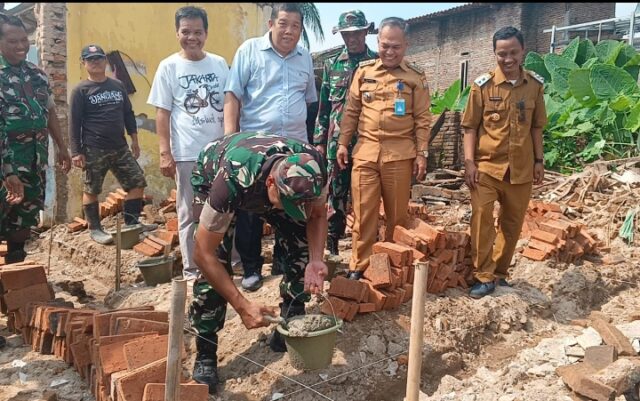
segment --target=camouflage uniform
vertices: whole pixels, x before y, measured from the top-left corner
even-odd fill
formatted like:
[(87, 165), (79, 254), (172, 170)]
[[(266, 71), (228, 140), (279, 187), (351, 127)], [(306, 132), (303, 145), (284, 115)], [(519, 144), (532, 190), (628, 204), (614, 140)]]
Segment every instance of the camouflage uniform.
[[(341, 238), (344, 234), (346, 226), (346, 206), (348, 199), (351, 177), (351, 162), (343, 171), (338, 167), (336, 156), (338, 143), (337, 142), (340, 132), (339, 126), (343, 113), (352, 76), (359, 63), (363, 61), (377, 58), (378, 54), (366, 47), (365, 52), (355, 55), (350, 55), (346, 48), (336, 57), (326, 60), (323, 67), (323, 79), (320, 92), (319, 109), (313, 141), (313, 145), (325, 145), (327, 154), (329, 183), (328, 210), (329, 221), (328, 236), (337, 239)], [(363, 13), (357, 11), (349, 11), (341, 15), (338, 27), (334, 28), (334, 32), (348, 30), (355, 30), (352, 28), (367, 29), (373, 25), (367, 23)], [(357, 140), (357, 135), (354, 135), (349, 150), (349, 158), (351, 158), (351, 152)]]
[[(326, 174), (321, 155), (311, 146), (295, 139), (281, 137), (272, 134), (247, 132), (224, 137), (208, 144), (200, 154), (194, 168), (191, 180), (194, 191), (194, 218), (198, 221), (205, 201), (218, 212), (228, 214), (240, 209), (258, 213), (279, 233), (279, 246), (283, 248), (287, 259), (283, 265), (284, 273), (280, 286), (280, 292), (284, 304), (290, 305), (301, 304), (309, 300), (309, 295), (304, 293), (304, 270), (309, 258), (309, 254), (306, 231), (306, 220), (292, 218), (289, 213), (272, 207), (268, 197), (265, 182), (275, 163), (283, 158), (295, 154), (307, 154), (312, 163), (305, 164), (305, 169), (313, 167), (320, 170), (322, 177), (322, 187), (326, 185)], [(211, 286), (201, 274), (193, 286), (194, 299), (190, 307), (189, 316), (192, 326), (202, 335), (212, 334), (220, 330), (224, 325), (227, 303)], [(224, 238), (217, 251), (220, 262), (225, 265), (228, 274), (232, 275), (231, 256), (236, 216), (234, 214), (226, 229)]]
[(32, 62), (24, 61), (18, 66), (11, 66), (4, 57), (0, 56), (0, 108), (3, 122), (1, 128), (8, 141), (8, 152), (12, 154), (10, 164), (3, 158), (5, 174), (12, 172), (18, 175), (24, 186), (24, 201), (10, 208), (2, 234), (6, 238), (19, 230), (27, 236), (30, 227), (38, 224), (38, 216), (44, 205), (45, 174), (48, 160), (48, 110), (52, 102), (51, 98), (52, 94), (46, 74)]

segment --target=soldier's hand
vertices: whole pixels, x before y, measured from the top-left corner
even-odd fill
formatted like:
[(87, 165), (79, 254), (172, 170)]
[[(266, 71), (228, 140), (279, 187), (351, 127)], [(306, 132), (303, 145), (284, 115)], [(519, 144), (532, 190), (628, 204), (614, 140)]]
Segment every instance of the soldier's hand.
[(471, 191), (475, 190), (479, 181), (479, 172), (476, 165), (474, 161), (465, 161), (465, 182)]
[(160, 166), (161, 174), (166, 177), (173, 178), (175, 177), (176, 167), (175, 161), (171, 153), (172, 152), (161, 152), (160, 159)]
[(251, 302), (249, 302), (245, 308), (238, 311), (244, 325), (248, 329), (252, 329), (262, 327), (270, 326), (270, 321), (265, 318), (264, 315), (278, 316), (278, 312), (277, 308)]
[(534, 168), (534, 184), (538, 185), (543, 183), (544, 175), (545, 172), (543, 163), (535, 163)]
[(133, 156), (136, 160), (139, 158), (140, 154), (140, 148), (138, 142), (132, 142), (131, 145), (131, 151)]
[(24, 198), (24, 186), (18, 176), (14, 174), (7, 177), (4, 184), (8, 191), (6, 199), (9, 204), (19, 204)]
[(345, 169), (347, 166), (349, 162), (348, 161), (348, 150), (346, 146), (342, 145), (338, 145), (337, 156), (336, 154), (338, 164), (341, 169)]
[(424, 179), (426, 175), (426, 157), (422, 155), (417, 155), (417, 156), (414, 162), (413, 170), (413, 174), (418, 182), (422, 182)]
[(85, 155), (81, 154), (80, 154), (73, 156), (72, 161), (74, 167), (79, 168), (84, 169), (86, 158), (85, 160)]
[(315, 145), (315, 149), (323, 156), (326, 157), (326, 145)]
[(63, 173), (66, 174), (70, 171), (71, 167), (71, 158), (66, 148), (62, 149), (58, 149), (58, 163)]
[(304, 276), (304, 291), (313, 294), (321, 293), (323, 289), (324, 279), (328, 273), (328, 269), (325, 263), (321, 261), (312, 261), (307, 264), (305, 269)]

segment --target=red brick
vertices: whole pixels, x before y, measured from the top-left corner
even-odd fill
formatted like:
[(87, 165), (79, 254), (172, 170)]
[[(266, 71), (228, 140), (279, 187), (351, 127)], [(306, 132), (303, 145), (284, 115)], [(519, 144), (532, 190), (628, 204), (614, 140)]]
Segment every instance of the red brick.
[(393, 234), (393, 242), (403, 244), (415, 249), (422, 251), (426, 251), (426, 243), (419, 238), (416, 233), (401, 226), (397, 225), (394, 229)]
[(376, 310), (376, 305), (373, 303), (360, 303), (359, 305), (359, 309), (358, 313), (364, 313), (375, 312)]
[[(127, 369), (132, 370), (167, 357), (168, 343), (168, 335), (153, 335), (151, 336), (146, 336), (133, 340), (131, 340), (124, 344), (123, 351), (124, 357), (127, 365)], [(185, 355), (184, 343), (182, 345), (182, 354)]]
[(543, 251), (527, 247), (523, 251), (522, 255), (532, 260), (539, 261), (545, 260), (548, 255), (544, 252)]
[(403, 266), (402, 269), (402, 276), (401, 285), (403, 285), (407, 283), (408, 282), (408, 278), (411, 270), (409, 266)]
[(72, 232), (71, 233), (80, 231), (86, 228), (83, 224), (77, 222), (73, 222), (68, 224), (67, 225), (68, 232)]
[(171, 247), (172, 243), (161, 238), (160, 237), (153, 234), (149, 234), (146, 239), (147, 239), (159, 245), (164, 249), (166, 247)]
[(114, 334), (127, 334), (145, 332), (156, 332), (159, 334), (168, 334), (169, 324), (155, 321), (125, 317), (120, 317), (116, 319), (116, 330)]
[(329, 315), (334, 315), (344, 320), (349, 321), (353, 320), (359, 309), (359, 304), (351, 301), (332, 296), (329, 296), (325, 302), (323, 302), (321, 309), (321, 313)]
[(429, 252), (433, 252), (437, 249), (446, 248), (446, 237), (443, 231), (438, 229), (419, 219), (409, 219), (407, 226), (407, 228), (411, 229), (423, 237), (426, 241), (428, 245)]
[(394, 305), (394, 309), (400, 306), (404, 301), (405, 295), (406, 297), (406, 292), (403, 288), (399, 287), (394, 290), (394, 294), (396, 297), (396, 301)]
[(376, 311), (381, 311), (386, 301), (386, 295), (381, 292), (374, 287), (370, 281), (364, 280), (360, 280), (369, 286), (368, 297), (368, 303), (372, 303), (375, 305)]
[(390, 262), (390, 256), (386, 253), (372, 254), (369, 259), (369, 267), (364, 271), (363, 276), (367, 279), (371, 281), (374, 287), (379, 288), (385, 287), (391, 285), (392, 281)]
[(118, 330), (117, 319), (126, 317), (131, 318), (155, 321), (157, 322), (168, 323), (168, 313), (164, 311), (136, 310), (119, 310), (114, 312), (108, 316), (108, 334), (116, 334), (117, 330)]
[(528, 243), (528, 247), (531, 248), (542, 251), (543, 252), (548, 255), (554, 254), (556, 251), (556, 246), (552, 245), (551, 243), (545, 242), (535, 239), (531, 239)]
[(128, 193), (121, 188), (117, 188), (115, 192), (116, 193), (122, 196), (122, 197), (126, 197)]
[(52, 300), (55, 297), (52, 289), (48, 283), (41, 283), (18, 289), (7, 292), (3, 296), (3, 311), (15, 311), (23, 307), (30, 302), (44, 302)]
[(602, 345), (600, 346), (592, 346), (585, 349), (584, 362), (592, 366), (596, 370), (600, 370), (617, 360), (617, 353), (616, 348), (612, 345)]
[(131, 371), (115, 380), (115, 388), (118, 393), (118, 400), (133, 401), (142, 401), (145, 387), (147, 383), (160, 383), (165, 381), (166, 365), (167, 360), (163, 359), (144, 366), (135, 370)]
[(172, 245), (175, 245), (178, 241), (178, 236), (177, 232), (171, 231), (161, 230), (157, 230), (154, 234), (159, 238), (168, 243)]
[[(207, 401), (208, 397), (208, 386), (204, 384), (193, 384), (180, 384), (179, 401)], [(165, 383), (147, 383), (144, 389), (143, 397), (143, 401), (165, 401)]]
[(147, 243), (146, 242), (142, 242), (135, 245), (134, 244), (133, 250), (143, 255), (151, 257), (152, 256), (158, 256), (158, 255), (162, 254), (162, 251), (155, 248), (151, 246)]
[(385, 290), (381, 290), (381, 291), (385, 296), (386, 294), (386, 299), (384, 304), (383, 306), (383, 310), (391, 310), (395, 308), (397, 303), (397, 295), (393, 292)]
[(0, 270), (0, 294), (8, 291), (25, 288), (30, 286), (47, 282), (44, 266), (38, 265), (37, 266), (17, 267), (5, 267)]
[(397, 267), (402, 267), (400, 266), (411, 264), (410, 258), (412, 258), (413, 254), (410, 248), (399, 244), (395, 244), (390, 242), (378, 242), (373, 245), (372, 249), (374, 254), (385, 253), (389, 255), (390, 264)]
[(405, 294), (404, 298), (402, 302), (405, 303), (410, 300), (412, 299), (413, 291), (413, 286), (414, 285), (406, 283), (408, 284), (404, 284), (403, 287), (402, 287), (405, 292)]
[(357, 302), (364, 302), (368, 297), (368, 289), (366, 285), (358, 281), (352, 280), (339, 276), (337, 276), (331, 280), (330, 287), (328, 291), (329, 294), (335, 296), (354, 300)]
[[(124, 337), (115, 342), (111, 342), (108, 344), (98, 344), (99, 366), (99, 370), (105, 382), (109, 382), (109, 376), (113, 373), (127, 369), (127, 364), (124, 352), (124, 345), (132, 339)], [(144, 338), (149, 338), (149, 336), (145, 336)]]
[(531, 238), (534, 239), (550, 244), (554, 244), (553, 245), (557, 244), (559, 239), (557, 235), (553, 233), (538, 229), (531, 232)]
[(413, 259), (414, 262), (421, 261), (426, 261), (426, 259), (427, 259), (425, 254), (421, 252), (416, 249), (412, 249)]
[(591, 325), (600, 335), (605, 343), (608, 345), (613, 345), (616, 349), (619, 356), (635, 356), (636, 352), (627, 337), (614, 326), (602, 319), (597, 318), (592, 320)]
[(596, 370), (584, 362), (580, 362), (576, 364), (557, 367), (555, 372), (563, 379), (564, 383), (574, 391), (579, 394), (598, 401), (605, 400), (613, 400), (615, 396), (616, 390), (609, 386), (603, 384), (590, 378), (590, 375)]
[[(450, 249), (442, 248), (437, 250), (434, 254), (436, 258), (436, 263), (441, 264), (443, 264), (454, 263), (453, 259), (454, 257), (454, 253), (455, 252)], [(456, 259), (457, 257), (457, 251), (455, 251)]]
[(75, 218), (74, 216), (74, 222), (76, 222), (82, 224), (84, 228), (87, 228), (88, 226), (88, 222), (85, 220), (81, 218), (76, 216)]
[(568, 237), (569, 229), (570, 225), (560, 220), (551, 220), (544, 222), (539, 223), (539, 229), (545, 231), (555, 234), (559, 239), (565, 239)]
[(178, 219), (176, 218), (171, 218), (173, 219), (168, 219), (166, 222), (166, 228), (168, 231), (172, 231), (177, 232), (178, 230)]

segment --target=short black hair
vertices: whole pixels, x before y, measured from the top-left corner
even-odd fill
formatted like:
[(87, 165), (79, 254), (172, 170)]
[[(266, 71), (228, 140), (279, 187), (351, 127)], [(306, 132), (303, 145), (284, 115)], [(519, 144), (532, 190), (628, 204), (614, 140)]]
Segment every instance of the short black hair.
[(507, 26), (509, 27), (504, 27), (495, 32), (493, 36), (493, 49), (495, 53), (496, 47), (496, 42), (499, 40), (507, 40), (513, 37), (515, 37), (524, 49), (524, 40), (522, 32), (516, 28), (512, 26)]
[(20, 18), (15, 16), (12, 16), (0, 13), (0, 40), (3, 36), (3, 33), (4, 25), (10, 25), (12, 26), (21, 28), (26, 31), (27, 30), (24, 24)]
[(382, 20), (378, 28), (378, 32), (381, 32), (383, 28), (388, 26), (390, 27), (394, 27), (398, 28), (402, 30), (405, 36), (409, 33), (409, 25), (404, 19), (397, 17), (387, 17)]
[(175, 22), (176, 32), (180, 26), (180, 21), (183, 19), (202, 19), (203, 25), (205, 32), (208, 32), (208, 19), (206, 11), (202, 8), (193, 6), (185, 6), (177, 10), (175, 16)]
[(279, 12), (283, 11), (284, 12), (295, 12), (300, 15), (301, 21), (302, 26), (304, 26), (304, 17), (301, 9), (301, 5), (298, 3), (273, 3), (270, 19), (274, 22), (278, 18)]

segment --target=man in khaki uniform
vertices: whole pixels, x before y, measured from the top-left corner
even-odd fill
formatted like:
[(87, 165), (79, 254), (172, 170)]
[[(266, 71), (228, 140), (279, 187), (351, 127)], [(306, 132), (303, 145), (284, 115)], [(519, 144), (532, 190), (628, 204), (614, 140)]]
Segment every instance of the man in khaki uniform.
[[(521, 67), (524, 54), (524, 40), (521, 32), (512, 26), (498, 30), (493, 37), (493, 45), (497, 66), (494, 71), (481, 76), (474, 81), (463, 118), (462, 125), (464, 129), (465, 179), (470, 189), (472, 206), (471, 233), (472, 254), (477, 282), (470, 290), (470, 296), (480, 298), (493, 292), (496, 285), (508, 285), (507, 273), (521, 230), (532, 188), (532, 181), (539, 185), (544, 177), (542, 131), (547, 121), (543, 95), (543, 78), (531, 71), (526, 71)], [(497, 236), (494, 227), (493, 212), (495, 200), (501, 203)]]
[(392, 17), (383, 20), (379, 28), (378, 43), (379, 59), (361, 62), (354, 75), (348, 96), (346, 110), (341, 121), (337, 157), (339, 166), (344, 169), (348, 162), (348, 147), (356, 130), (360, 136), (353, 150), (352, 189), (354, 220), (349, 279), (359, 279), (368, 265), (373, 245), (376, 240), (380, 197), (382, 196), (387, 223), (386, 241), (392, 240), (393, 226), (406, 224), (412, 174), (420, 181), (425, 177), (430, 127), (430, 100), (427, 82), (423, 71), (403, 60), (408, 44), (406, 37), (408, 25), (403, 19)]

